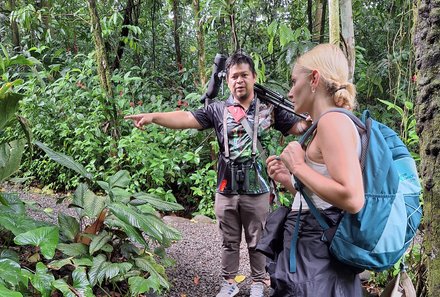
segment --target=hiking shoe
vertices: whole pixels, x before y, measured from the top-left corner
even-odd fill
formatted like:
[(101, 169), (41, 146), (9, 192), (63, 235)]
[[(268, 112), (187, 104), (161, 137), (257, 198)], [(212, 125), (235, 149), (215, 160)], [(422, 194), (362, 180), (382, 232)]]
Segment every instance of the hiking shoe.
[(264, 291), (266, 286), (262, 282), (259, 282), (251, 284), (250, 297), (264, 297)]
[(233, 283), (231, 284), (226, 280), (222, 283), (220, 291), (216, 296), (217, 297), (231, 297), (236, 295), (239, 291), (239, 289), (236, 283)]

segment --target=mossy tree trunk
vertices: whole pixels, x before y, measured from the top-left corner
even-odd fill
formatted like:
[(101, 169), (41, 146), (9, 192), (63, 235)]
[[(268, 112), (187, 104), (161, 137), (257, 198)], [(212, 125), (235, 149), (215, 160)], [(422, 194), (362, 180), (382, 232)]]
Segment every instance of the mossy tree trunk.
[(109, 131), (114, 140), (120, 139), (120, 134), (116, 104), (113, 102), (114, 98), (113, 90), (111, 80), (111, 71), (106, 50), (104, 41), (102, 36), (102, 32), (98, 13), (95, 0), (88, 0), (90, 17), (91, 17), (91, 23), (96, 55), (97, 66), (97, 70), (101, 86), (105, 94), (105, 104), (107, 105), (108, 115), (108, 122), (104, 126), (104, 131)]
[(421, 159), (420, 170), (424, 191), (424, 238), (422, 252), (425, 272), (418, 275), (419, 279), (417, 289), (417, 296), (440, 296), (440, 174), (440, 77), (440, 42), (439, 38), (440, 32), (440, 0), (419, 0), (418, 5), (418, 19), (414, 42), (416, 53), (417, 83), (416, 113), (417, 119), (417, 132), (420, 138), (420, 155)]
[(200, 84), (203, 87), (206, 83), (207, 78), (206, 77), (205, 69), (206, 63), (205, 48), (204, 25), (201, 19), (200, 14), (200, 0), (192, 0), (195, 18), (196, 26), (196, 33), (198, 48), (197, 46), (198, 54), (198, 69)]

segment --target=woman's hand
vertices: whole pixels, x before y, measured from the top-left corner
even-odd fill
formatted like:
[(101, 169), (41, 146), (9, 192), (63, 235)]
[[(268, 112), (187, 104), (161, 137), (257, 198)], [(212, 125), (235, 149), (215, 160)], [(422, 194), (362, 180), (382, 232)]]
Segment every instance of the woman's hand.
[(269, 156), (266, 161), (267, 167), (267, 171), (269, 175), (274, 181), (278, 182), (286, 188), (291, 184), (291, 176), (289, 171), (279, 157), (275, 156)]
[(281, 161), (282, 161), (289, 171), (291, 173), (295, 175), (305, 163), (305, 152), (299, 143), (299, 142), (295, 141), (290, 143), (289, 143), (285, 149), (283, 151), (280, 156)]

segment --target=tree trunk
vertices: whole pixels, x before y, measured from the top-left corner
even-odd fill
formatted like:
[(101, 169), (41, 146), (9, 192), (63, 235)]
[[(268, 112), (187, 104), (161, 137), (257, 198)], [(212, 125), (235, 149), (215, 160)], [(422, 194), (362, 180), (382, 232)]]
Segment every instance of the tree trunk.
[[(308, 29), (311, 34), (312, 34), (314, 25), (313, 22), (312, 14), (313, 0), (308, 0), (307, 10), (308, 22)], [(312, 38), (313, 40), (313, 37)]]
[[(12, 33), (12, 44), (16, 52), (20, 52), (21, 51), (20, 40), (19, 30), (17, 22), (15, 21), (15, 17), (14, 19), (11, 19), (11, 24), (10, 22)], [(15, 0), (9, 0), (10, 10), (13, 11), (15, 10)]]
[(89, 6), (89, 11), (91, 19), (93, 38), (95, 43), (95, 47), (97, 63), (97, 67), (99, 78), (100, 78), (101, 86), (109, 98), (113, 98), (113, 91), (111, 85), (111, 77), (109, 65), (106, 51), (104, 41), (102, 37), (102, 32), (99, 18), (95, 0), (88, 0)]
[(180, 19), (179, 4), (179, 0), (174, 0), (172, 1), (173, 7), (173, 20), (174, 28), (173, 33), (175, 46), (176, 58), (177, 67), (180, 72), (183, 68), (181, 52), (180, 43), (179, 28), (180, 30)]
[(132, 15), (133, 7), (134, 5), (133, 0), (127, 0), (127, 5), (124, 11), (124, 15), (121, 32), (119, 39), (118, 47), (116, 51), (116, 55), (112, 65), (112, 70), (119, 69), (120, 67), (120, 62), (121, 62), (125, 47), (125, 43), (122, 38), (129, 36), (129, 29), (125, 26), (133, 24), (132, 23)]
[(228, 49), (227, 37), (225, 33), (226, 31), (225, 19), (222, 17), (221, 16), (217, 23), (217, 36), (219, 52), (223, 54), (227, 54), (229, 50)]
[(329, 43), (339, 45), (339, 37), (340, 33), (339, 26), (339, 0), (329, 0)]
[(323, 16), (323, 3), (327, 0), (317, 0), (316, 3), (315, 15), (312, 29), (311, 33), (312, 35), (312, 41), (318, 43), (320, 40), (320, 35), (321, 25), (326, 16)]
[(151, 20), (152, 38), (152, 56), (153, 70), (157, 69), (156, 68), (156, 28), (156, 24), (155, 20), (157, 3), (156, 0), (153, 0), (153, 2), (151, 12)]
[[(108, 121), (104, 127), (105, 131), (109, 130), (112, 137), (116, 140), (120, 138), (120, 134), (118, 121), (117, 108), (113, 100), (113, 90), (111, 82), (111, 74), (104, 42), (103, 38), (97, 9), (95, 0), (88, 0), (89, 6), (89, 11), (91, 19), (92, 30), (95, 46), (97, 65), (97, 70), (101, 86), (106, 95), (106, 104), (110, 105), (109, 110)], [(110, 152), (112, 155), (116, 153), (116, 142), (113, 145), (113, 151)]]
[(423, 260), (427, 270), (423, 276), (425, 281), (417, 282), (425, 285), (418, 287), (418, 296), (440, 296), (440, 256), (439, 252), (440, 242), (440, 171), (438, 170), (440, 162), (440, 83), (440, 54), (439, 50), (440, 44), (440, 14), (440, 0), (419, 0), (418, 5), (418, 19), (414, 41), (416, 55), (417, 83), (416, 114), (418, 122), (417, 127), (417, 132), (420, 138), (420, 155), (421, 159), (420, 172), (423, 183), (424, 211), (424, 240), (421, 254), (425, 256)]
[(237, 51), (239, 48), (240, 42), (239, 44), (238, 37), (236, 28), (235, 17), (234, 8), (235, 0), (229, 0), (228, 3), (228, 13), (231, 29), (231, 39), (232, 49), (233, 47), (234, 51)]
[(198, 48), (198, 69), (200, 84), (201, 86), (205, 86), (206, 82), (205, 63), (206, 59), (205, 54), (205, 45), (204, 36), (203, 23), (201, 22), (200, 13), (200, 1), (198, 0), (193, 0), (193, 7), (195, 16), (196, 28), (196, 32)]
[(326, 22), (327, 4), (327, 0), (322, 0), (322, 13), (321, 26), (320, 37), (319, 41), (320, 43), (324, 43), (325, 27)]
[(352, 0), (341, 0), (341, 21), (342, 35), (345, 47), (345, 51), (347, 56), (349, 67), (349, 80), (353, 83), (353, 78), (355, 66), (355, 51), (354, 28), (353, 23), (352, 4)]

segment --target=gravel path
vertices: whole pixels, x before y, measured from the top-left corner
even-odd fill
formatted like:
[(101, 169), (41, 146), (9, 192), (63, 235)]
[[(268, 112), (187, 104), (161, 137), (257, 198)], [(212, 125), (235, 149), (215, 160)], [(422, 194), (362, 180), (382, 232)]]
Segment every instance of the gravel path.
[[(167, 274), (172, 286), (171, 290), (162, 296), (167, 297), (211, 297), (216, 295), (219, 289), (221, 267), (220, 251), (221, 245), (217, 225), (213, 223), (204, 222), (176, 217), (165, 216), (163, 220), (180, 231), (182, 235), (182, 240), (174, 244), (166, 250), (169, 257), (175, 260), (175, 265), (171, 267), (167, 268)], [(75, 210), (67, 208), (68, 202), (57, 204), (57, 199), (63, 198), (63, 195), (42, 193), (39, 189), (22, 190), (5, 183), (0, 190), (20, 193), (20, 198), (32, 204), (35, 203), (38, 205), (37, 209), (46, 209), (46, 212), (34, 210), (28, 211), (34, 218), (49, 221), (56, 223), (57, 215), (60, 211), (75, 217)], [(240, 292), (235, 296), (240, 297), (249, 296), (250, 284), (250, 267), (249, 269), (247, 250), (244, 242), (242, 241), (239, 273), (247, 277), (240, 285), (239, 283)]]

